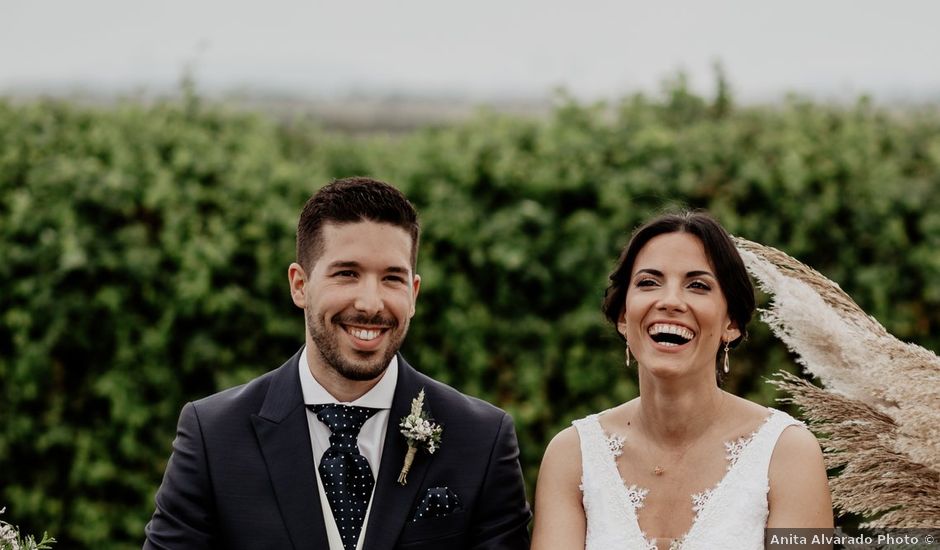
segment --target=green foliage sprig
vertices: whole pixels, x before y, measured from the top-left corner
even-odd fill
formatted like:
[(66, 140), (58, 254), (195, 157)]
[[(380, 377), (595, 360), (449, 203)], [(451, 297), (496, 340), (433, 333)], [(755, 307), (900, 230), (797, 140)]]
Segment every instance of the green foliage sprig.
[[(41, 540), (37, 542), (34, 536), (21, 534), (19, 528), (0, 519), (0, 550), (51, 550), (52, 544), (57, 541), (44, 532)], [(0, 515), (5, 512), (6, 508), (0, 508)]]

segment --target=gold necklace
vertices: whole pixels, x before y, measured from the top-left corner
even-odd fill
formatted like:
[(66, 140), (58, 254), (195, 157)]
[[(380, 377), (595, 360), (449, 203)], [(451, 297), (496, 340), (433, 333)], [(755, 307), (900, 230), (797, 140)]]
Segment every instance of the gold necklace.
[[(723, 398), (718, 407), (714, 421), (707, 426), (698, 436), (691, 440), (679, 454), (673, 462), (677, 464), (682, 462), (685, 456), (691, 448), (699, 443), (713, 426), (718, 423), (724, 404)], [(650, 440), (652, 439), (645, 420), (642, 423), (643, 430), (646, 437), (645, 443), (646, 453), (650, 463), (654, 464), (652, 472), (655, 476), (660, 477), (666, 473), (666, 468), (652, 460), (652, 453), (650, 450)], [(638, 413), (638, 419), (641, 417)]]
[[(666, 468), (652, 460), (653, 455), (650, 449), (650, 443), (648, 434), (645, 442), (646, 452), (649, 462), (655, 464), (651, 472), (656, 476), (661, 477), (667, 472)], [(704, 436), (705, 432), (702, 432), (700, 435), (688, 443), (673, 462), (675, 464), (681, 463), (687, 452), (701, 440)]]

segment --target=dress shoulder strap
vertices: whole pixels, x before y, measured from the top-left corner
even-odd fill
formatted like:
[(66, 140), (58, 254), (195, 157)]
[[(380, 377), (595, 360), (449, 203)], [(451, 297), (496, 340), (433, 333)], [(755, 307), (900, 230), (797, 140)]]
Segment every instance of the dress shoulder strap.
[(616, 465), (616, 457), (621, 454), (624, 440), (619, 435), (606, 433), (599, 421), (599, 413), (572, 422), (579, 434), (582, 462), (581, 491), (586, 520), (586, 550), (607, 550), (613, 548), (641, 548), (645, 550), (656, 547), (647, 544), (636, 521), (636, 509), (640, 507), (647, 491), (633, 486), (627, 487), (621, 478)]
[(582, 460), (582, 469), (585, 474), (589, 472), (594, 473), (599, 472), (603, 470), (603, 464), (606, 457), (604, 453), (607, 447), (606, 440), (606, 436), (598, 419), (598, 414), (592, 414), (586, 417), (576, 420), (572, 422), (579, 435)]
[[(753, 441), (748, 442), (751, 468), (764, 472), (768, 472), (771, 458), (779, 437), (786, 428), (794, 425), (803, 426), (803, 423), (784, 412), (776, 409), (770, 409), (770, 415), (764, 423), (753, 436)], [(729, 457), (733, 462), (738, 458), (734, 456), (735, 451), (733, 442), (729, 448)]]
[(599, 414), (593, 414), (586, 417), (572, 422), (579, 434), (582, 462), (582, 491), (591, 485), (600, 488), (608, 487), (612, 484), (623, 485), (614, 463), (615, 458), (620, 455), (623, 444), (623, 438), (616, 435), (608, 435), (604, 430), (599, 421)]
[(598, 436), (603, 437), (603, 430), (598, 419), (598, 414), (595, 413), (583, 418), (577, 419), (572, 421), (572, 424), (576, 429), (582, 441), (587, 438), (590, 439)]

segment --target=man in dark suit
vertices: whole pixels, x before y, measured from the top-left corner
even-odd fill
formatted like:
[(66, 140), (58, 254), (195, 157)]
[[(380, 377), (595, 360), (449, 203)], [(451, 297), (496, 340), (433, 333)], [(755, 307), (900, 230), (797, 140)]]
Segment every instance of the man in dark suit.
[[(518, 446), (511, 417), (494, 406), (465, 395), (414, 370), (398, 352), (414, 312), (421, 279), (415, 272), (419, 228), (414, 208), (399, 191), (380, 181), (353, 177), (325, 186), (306, 203), (297, 227), (297, 259), (288, 272), (293, 303), (305, 311), (305, 346), (281, 367), (243, 385), (188, 404), (182, 409), (172, 455), (156, 498), (156, 511), (146, 529), (145, 550), (178, 548), (380, 550), (403, 549), (528, 549), (527, 526), (530, 516), (518, 459)], [(408, 475), (399, 479), (410, 446), (399, 425), (423, 388), (422, 412), (442, 428), (439, 446), (418, 443)]]

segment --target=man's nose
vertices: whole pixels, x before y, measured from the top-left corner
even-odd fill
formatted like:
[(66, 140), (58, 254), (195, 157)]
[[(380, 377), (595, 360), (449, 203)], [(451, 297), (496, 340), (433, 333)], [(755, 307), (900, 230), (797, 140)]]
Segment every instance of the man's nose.
[(354, 306), (358, 310), (370, 316), (382, 311), (384, 308), (380, 284), (374, 277), (364, 277), (360, 283)]

